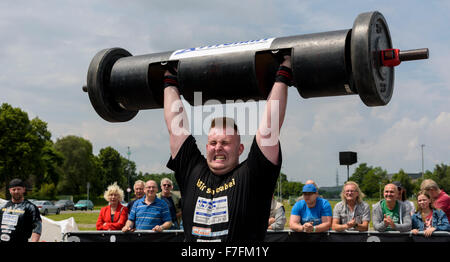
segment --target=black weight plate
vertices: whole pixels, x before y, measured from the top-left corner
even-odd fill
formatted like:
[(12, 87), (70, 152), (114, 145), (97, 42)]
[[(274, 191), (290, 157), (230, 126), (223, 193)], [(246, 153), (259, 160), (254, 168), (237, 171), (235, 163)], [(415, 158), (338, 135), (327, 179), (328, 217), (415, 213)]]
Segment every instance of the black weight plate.
[(127, 110), (120, 105), (114, 98), (113, 93), (110, 87), (109, 83), (111, 71), (113, 66), (116, 61), (123, 57), (132, 56), (129, 52), (121, 48), (112, 48), (99, 51), (92, 60), (89, 66), (87, 78), (87, 89), (91, 103), (97, 113), (105, 120), (111, 122), (125, 122), (130, 120), (139, 112), (136, 110)]
[(394, 83), (394, 68), (381, 66), (380, 55), (381, 50), (392, 48), (392, 44), (388, 26), (382, 14), (377, 11), (359, 14), (354, 23), (351, 36), (351, 55), (352, 69), (355, 87), (364, 103), (368, 106), (379, 106), (386, 105), (390, 100), (392, 96)]

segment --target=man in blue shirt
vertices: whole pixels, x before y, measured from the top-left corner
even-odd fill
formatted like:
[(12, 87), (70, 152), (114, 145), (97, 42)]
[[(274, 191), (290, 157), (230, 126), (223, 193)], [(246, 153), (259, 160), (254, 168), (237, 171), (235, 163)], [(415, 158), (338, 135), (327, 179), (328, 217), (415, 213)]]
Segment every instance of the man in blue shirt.
[(304, 232), (308, 233), (315, 232), (323, 232), (329, 230), (332, 220), (332, 211), (331, 206), (327, 200), (322, 198), (318, 197), (318, 193), (316, 187), (312, 184), (306, 184), (303, 188), (302, 192), (304, 200), (298, 201), (294, 206), (291, 211), (290, 222), (290, 229), (291, 229), (297, 232)]
[[(146, 196), (134, 202), (128, 220), (125, 225), (122, 229), (123, 232), (138, 230), (151, 230), (161, 232), (164, 230), (169, 229), (172, 225), (170, 212), (168, 206), (165, 201), (157, 198), (156, 195), (158, 191), (157, 182), (150, 180), (145, 183), (144, 191)], [(135, 225), (135, 229), (133, 228)]]

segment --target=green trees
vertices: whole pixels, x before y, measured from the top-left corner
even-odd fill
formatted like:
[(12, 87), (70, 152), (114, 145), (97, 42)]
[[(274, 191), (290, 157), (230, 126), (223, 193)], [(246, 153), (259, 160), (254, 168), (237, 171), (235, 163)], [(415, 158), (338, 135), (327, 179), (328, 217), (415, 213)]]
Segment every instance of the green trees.
[(403, 170), (404, 169), (400, 169), (400, 171), (392, 176), (392, 181), (399, 181), (406, 190), (406, 195), (407, 197), (411, 197), (416, 192), (416, 187), (412, 181), (411, 177), (408, 176)]
[(102, 168), (105, 175), (104, 180), (105, 185), (109, 185), (115, 182), (122, 188), (126, 190), (127, 184), (127, 176), (124, 176), (124, 170), (122, 160), (120, 155), (118, 151), (117, 151), (111, 147), (107, 147), (100, 150), (99, 153), (98, 158), (100, 161), (101, 168)]
[(98, 160), (104, 177), (103, 182), (104, 188), (111, 184), (115, 182), (125, 191), (129, 187), (131, 190), (135, 181), (137, 180), (136, 165), (133, 161), (129, 161), (129, 160), (121, 156), (118, 151), (111, 147), (107, 147), (99, 150)]
[(91, 142), (81, 137), (73, 136), (66, 136), (56, 141), (54, 147), (58, 151), (64, 156), (64, 162), (62, 166), (63, 174), (61, 181), (58, 185), (58, 192), (73, 195), (79, 195), (87, 193), (87, 185), (89, 182), (90, 188), (90, 193), (94, 195), (102, 195), (107, 186), (115, 182), (126, 192), (128, 176), (130, 176), (130, 185), (136, 176), (136, 167), (135, 163), (126, 159), (120, 155), (118, 151), (111, 147), (101, 148), (97, 157), (93, 154)]
[(450, 191), (450, 166), (449, 166), (445, 164), (438, 164), (440, 165), (436, 165), (434, 170), (432, 173), (428, 171), (427, 173), (426, 171), (424, 177), (428, 179), (433, 179), (439, 186), (442, 189), (447, 193), (449, 193)]
[(51, 134), (47, 128), (47, 123), (37, 118), (30, 120), (27, 113), (4, 102), (0, 108), (0, 188), (4, 188), (4, 197), (9, 198), (9, 193), (6, 186), (12, 178), (20, 178), (28, 182), (32, 190), (29, 196), (42, 199), (55, 199), (58, 194), (69, 195), (81, 195), (87, 193), (87, 184), (90, 183), (90, 194), (95, 195), (102, 195), (107, 186), (116, 181), (126, 191), (128, 176), (132, 185), (136, 179), (136, 164), (123, 157), (112, 147), (108, 147), (101, 149), (98, 156), (93, 155), (93, 147), (91, 142), (81, 137), (71, 135), (58, 139), (54, 144), (51, 138)]
[(356, 168), (354, 173), (348, 180), (354, 181), (359, 184), (360, 188), (365, 195), (370, 198), (378, 198), (382, 196), (382, 192), (384, 185), (388, 182), (387, 173), (386, 171), (381, 169), (381, 167), (377, 167), (373, 168), (372, 166), (367, 166), (367, 163), (362, 163)]
[[(274, 194), (275, 196), (279, 196), (278, 195), (281, 190), (281, 197), (285, 199), (290, 197), (291, 196), (295, 196), (297, 197), (301, 195), (301, 192), (304, 184), (300, 182), (289, 182), (287, 179), (287, 175), (283, 173), (281, 173), (277, 182)], [(279, 183), (281, 183), (281, 188), (279, 184)]]
[(61, 180), (61, 182), (58, 186), (58, 191), (76, 195), (81, 194), (86, 192), (87, 182), (91, 182), (90, 180), (94, 174), (94, 163), (92, 149), (92, 144), (88, 141), (80, 137), (74, 136), (66, 136), (66, 137), (59, 139), (55, 143), (54, 148), (64, 156), (64, 162), (62, 166), (64, 176)]
[[(420, 190), (420, 185), (423, 180), (422, 178), (413, 181), (411, 177), (407, 175), (403, 169), (400, 169), (398, 173), (393, 174), (391, 178), (387, 177), (387, 172), (379, 167), (375, 167), (369, 166), (365, 163), (361, 163), (355, 170), (354, 174), (349, 179), (356, 182), (360, 185), (361, 190), (370, 198), (383, 198), (383, 192), (384, 186), (389, 182), (398, 181), (406, 188), (407, 197), (410, 197)], [(429, 171), (425, 171), (424, 178), (431, 179), (437, 182), (441, 189), (442, 189), (446, 192), (450, 192), (450, 166), (443, 164), (435, 166), (433, 172)]]
[[(30, 121), (27, 113), (18, 108), (14, 108), (7, 103), (3, 103), (0, 108), (0, 184), (7, 185), (12, 178), (20, 178), (26, 180), (40, 187), (44, 183), (52, 183), (51, 180), (58, 176), (59, 170), (59, 166), (62, 160), (60, 155), (52, 149), (51, 133), (47, 129), (47, 124), (38, 118), (35, 118)], [(5, 186), (5, 196), (10, 195)]]
[[(153, 174), (147, 173), (144, 174), (140, 173), (139, 175), (139, 179), (144, 181), (153, 180), (156, 182), (159, 188), (159, 192), (160, 190), (161, 192), (160, 183), (163, 178), (169, 178), (173, 183), (173, 190), (179, 190), (179, 187), (176, 181), (175, 177), (173, 173), (161, 173), (157, 174), (151, 173)], [(133, 186), (135, 180), (133, 180), (133, 183), (130, 184)]]

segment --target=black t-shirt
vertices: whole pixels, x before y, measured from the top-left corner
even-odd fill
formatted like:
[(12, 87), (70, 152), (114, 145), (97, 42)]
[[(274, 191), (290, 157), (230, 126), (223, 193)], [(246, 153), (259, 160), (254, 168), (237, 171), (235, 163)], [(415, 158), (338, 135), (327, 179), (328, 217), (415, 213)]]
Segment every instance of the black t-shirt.
[(132, 208), (137, 199), (136, 199), (134, 200), (133, 200), (127, 204), (128, 214), (130, 214)]
[(170, 214), (171, 214), (172, 222), (176, 223), (175, 222), (177, 221), (176, 212), (175, 204), (172, 198), (173, 197), (165, 197), (161, 195), (160, 199), (165, 201), (169, 208)]
[(206, 160), (199, 150), (194, 137), (190, 135), (185, 141), (174, 159), (169, 160), (167, 167), (173, 170), (182, 195), (182, 212), (183, 224), (186, 241), (225, 241), (225, 242), (246, 240), (257, 241), (263, 241), (267, 230), (272, 196), (281, 167), (281, 148), (279, 154), (279, 165), (273, 165), (262, 153), (254, 139), (247, 159), (227, 174), (221, 175), (215, 175), (209, 168)]
[(0, 242), (27, 242), (31, 236), (33, 232), (36, 233), (41, 234), (42, 226), (42, 222), (39, 210), (34, 204), (27, 200), (24, 200), (23, 202), (16, 204), (9, 200), (0, 210)]

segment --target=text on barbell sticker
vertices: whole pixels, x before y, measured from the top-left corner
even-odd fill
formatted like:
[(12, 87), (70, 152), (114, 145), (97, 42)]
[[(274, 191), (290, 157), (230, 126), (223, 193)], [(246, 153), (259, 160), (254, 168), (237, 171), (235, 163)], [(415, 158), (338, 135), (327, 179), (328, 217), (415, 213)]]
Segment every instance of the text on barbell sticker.
[(221, 44), (211, 45), (199, 47), (184, 49), (177, 50), (172, 53), (169, 60), (173, 60), (185, 58), (197, 57), (201, 56), (210, 55), (224, 54), (234, 52), (256, 50), (260, 50), (270, 48), (272, 43), (275, 38), (262, 38), (264, 39), (236, 42)]

